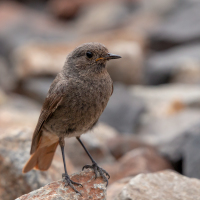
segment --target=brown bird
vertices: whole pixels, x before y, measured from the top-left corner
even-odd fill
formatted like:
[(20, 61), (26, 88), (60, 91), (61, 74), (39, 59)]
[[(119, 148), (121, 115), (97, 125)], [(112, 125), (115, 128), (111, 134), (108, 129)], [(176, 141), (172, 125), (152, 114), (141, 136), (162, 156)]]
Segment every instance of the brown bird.
[(33, 169), (41, 170), (42, 171), (47, 170), (50, 166), (56, 149), (59, 143), (61, 149), (65, 172), (63, 176), (65, 184), (71, 186), (75, 191), (79, 193), (73, 185), (82, 185), (71, 180), (67, 172), (65, 160), (64, 149), (65, 144), (64, 137), (76, 137), (92, 161), (92, 165), (85, 165), (82, 170), (85, 168), (93, 168), (95, 173), (95, 177), (97, 177), (98, 171), (108, 185), (107, 175), (109, 179), (109, 174), (103, 169), (97, 165), (97, 164), (85, 147), (80, 139), (81, 134), (82, 134), (93, 128), (105, 108), (110, 97), (113, 91), (113, 84), (106, 68), (106, 62), (111, 59), (117, 59), (122, 57), (109, 53), (106, 47), (99, 43), (86, 43), (74, 49), (68, 56), (61, 72), (56, 77), (51, 85), (48, 93), (43, 105), (39, 119), (32, 138), (32, 144), (30, 153), (31, 157), (27, 162), (23, 169), (23, 174)]

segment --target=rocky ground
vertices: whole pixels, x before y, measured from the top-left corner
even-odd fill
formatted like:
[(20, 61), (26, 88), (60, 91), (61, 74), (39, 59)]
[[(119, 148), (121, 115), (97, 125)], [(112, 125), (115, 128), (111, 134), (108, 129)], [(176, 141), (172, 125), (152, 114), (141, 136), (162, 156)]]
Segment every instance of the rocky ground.
[[(200, 58), (200, 27), (199, 23), (200, 15), (200, 5), (199, 1), (181, 0), (149, 0), (136, 1), (132, 0), (104, 1), (95, 2), (90, 0), (51, 0), (43, 1), (27, 0), (13, 1), (0, 1), (0, 175), (0, 199), (11, 200), (18, 198), (19, 200), (32, 199), (105, 199), (172, 200), (182, 200), (199, 199), (200, 172), (199, 168), (200, 162)], [(109, 187), (105, 189), (105, 184), (101, 178), (95, 180), (91, 171), (81, 171), (82, 166), (91, 162), (82, 148), (74, 138), (66, 140), (66, 157), (68, 173), (83, 183), (83, 197), (77, 195), (68, 188), (64, 188), (60, 180), (63, 172), (63, 167), (60, 149), (57, 149), (52, 165), (47, 172), (32, 171), (26, 174), (22, 174), (22, 169), (29, 156), (32, 134), (38, 119), (41, 107), (50, 85), (56, 75), (61, 69), (65, 61), (66, 55), (75, 47), (83, 43), (92, 41), (104, 43), (111, 52), (123, 56), (120, 60), (108, 62), (108, 70), (114, 82), (114, 92), (96, 127), (90, 132), (82, 136), (82, 140), (97, 162), (110, 173)]]

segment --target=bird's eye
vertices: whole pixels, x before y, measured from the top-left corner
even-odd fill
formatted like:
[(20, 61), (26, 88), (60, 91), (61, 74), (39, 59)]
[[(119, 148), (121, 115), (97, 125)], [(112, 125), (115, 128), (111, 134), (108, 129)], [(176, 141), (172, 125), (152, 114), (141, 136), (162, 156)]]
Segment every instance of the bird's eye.
[(86, 55), (88, 58), (92, 58), (93, 57), (93, 53), (89, 51), (86, 53)]

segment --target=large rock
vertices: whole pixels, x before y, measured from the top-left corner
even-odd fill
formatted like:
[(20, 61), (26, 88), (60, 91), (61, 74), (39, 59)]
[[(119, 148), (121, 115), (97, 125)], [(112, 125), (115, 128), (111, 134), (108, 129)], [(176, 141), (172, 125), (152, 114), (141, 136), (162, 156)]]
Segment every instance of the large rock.
[(99, 120), (102, 122), (106, 123), (111, 126), (118, 130), (119, 132), (124, 133), (132, 133), (136, 130), (141, 114), (144, 110), (144, 105), (140, 98), (132, 98), (129, 92), (125, 86), (119, 84), (115, 84), (113, 93), (110, 99), (106, 108), (102, 114)]
[(126, 199), (133, 200), (168, 200), (168, 199), (173, 200), (195, 200), (193, 199), (199, 200), (200, 193), (199, 189), (200, 185), (200, 181), (196, 179), (193, 179), (185, 177), (172, 171), (161, 171), (163, 172), (159, 172), (150, 174), (141, 174), (131, 179), (128, 184), (123, 187), (120, 193), (115, 199), (116, 200), (128, 200)]
[(157, 151), (152, 149), (146, 148), (141, 148), (134, 149), (128, 152), (123, 156), (116, 162), (110, 165), (107, 165), (103, 166), (110, 175), (111, 177), (108, 183), (112, 183), (116, 181), (125, 177), (134, 176), (141, 173), (154, 172), (172, 168), (170, 164), (165, 158), (161, 157)]
[[(31, 191), (39, 188), (52, 181), (59, 180), (61, 177), (64, 170), (62, 159), (60, 151), (55, 153), (54, 159), (50, 168), (47, 172), (42, 172), (34, 170), (31, 171), (26, 174), (22, 174), (22, 169), (26, 162), (30, 156), (29, 151), (30, 153), (31, 139), (32, 131), (28, 130), (24, 131), (23, 130), (17, 131), (18, 130), (7, 133), (1, 132), (0, 139), (0, 171), (1, 175), (0, 188), (0, 199), (10, 200), (18, 197)], [(72, 164), (71, 164), (69, 159), (66, 157), (68, 173), (72, 173), (74, 169)]]
[(87, 199), (96, 200), (106, 200), (106, 182), (103, 181), (103, 179), (98, 177), (96, 180), (94, 177), (94, 172), (89, 170), (85, 171), (84, 171), (71, 175), (70, 178), (74, 181), (80, 183), (84, 186), (82, 187), (80, 186), (76, 187), (75, 185), (76, 189), (83, 195), (78, 194), (71, 188), (69, 186), (65, 187), (63, 181), (52, 182), (45, 186), (28, 194), (22, 196), (16, 199), (17, 200), (41, 200), (45, 199), (52, 200), (70, 200), (74, 199), (81, 200), (89, 200)]
[(152, 54), (147, 58), (145, 70), (145, 80), (147, 84), (155, 85), (160, 84), (166, 83), (171, 81), (172, 82), (176, 81), (177, 82), (195, 83), (199, 83), (199, 78), (200, 78), (199, 74), (200, 70), (200, 43), (194, 43), (190, 44), (184, 45), (177, 47), (161, 52)]

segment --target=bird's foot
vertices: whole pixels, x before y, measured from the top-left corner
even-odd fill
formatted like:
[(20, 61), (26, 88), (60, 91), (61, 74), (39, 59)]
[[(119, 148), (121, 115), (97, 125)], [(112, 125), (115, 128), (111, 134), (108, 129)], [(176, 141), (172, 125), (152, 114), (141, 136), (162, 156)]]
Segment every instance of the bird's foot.
[(74, 185), (78, 185), (79, 187), (79, 185), (83, 187), (82, 184), (72, 181), (68, 175), (66, 174), (62, 174), (63, 182), (65, 183), (64, 187), (67, 187), (69, 185), (74, 191), (82, 196), (82, 195), (74, 186)]
[(95, 180), (96, 179), (98, 175), (98, 171), (101, 177), (102, 177), (105, 182), (106, 180), (107, 185), (106, 183), (106, 188), (108, 184), (108, 180), (110, 177), (110, 175), (106, 172), (107, 171), (97, 165), (96, 161), (95, 163), (94, 163), (91, 165), (87, 165), (83, 166), (82, 170), (84, 170), (86, 167), (86, 169), (90, 168), (94, 169), (95, 176)]

